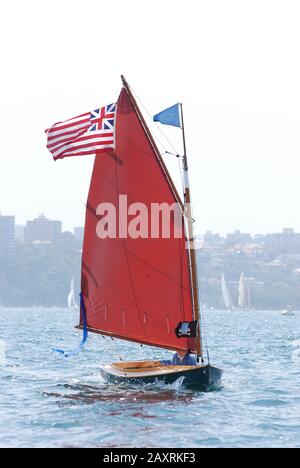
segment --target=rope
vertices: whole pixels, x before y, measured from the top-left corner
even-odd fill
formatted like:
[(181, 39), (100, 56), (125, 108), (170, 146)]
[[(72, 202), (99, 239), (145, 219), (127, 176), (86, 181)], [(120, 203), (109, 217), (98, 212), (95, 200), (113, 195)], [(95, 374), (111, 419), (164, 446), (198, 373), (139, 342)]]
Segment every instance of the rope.
[(114, 350), (113, 353), (115, 357), (121, 361), (124, 361), (123, 357), (120, 355), (118, 350), (117, 346), (113, 337), (111, 337), (111, 342), (112, 340)]
[(208, 364), (210, 363), (210, 359), (209, 352), (207, 336), (207, 331), (205, 317), (203, 308), (201, 309), (200, 318), (200, 330), (202, 330), (202, 336), (204, 336), (204, 339), (206, 351), (207, 356)]
[[(160, 126), (156, 125), (155, 127), (161, 134), (165, 139), (169, 146), (171, 147), (175, 154), (176, 157), (179, 153), (162, 129)], [(153, 115), (152, 111), (151, 114), (141, 100), (133, 90), (131, 88), (131, 91), (135, 98), (138, 102), (140, 106), (144, 109), (145, 112), (151, 120), (152, 121), (154, 113)], [(159, 143), (164, 149), (166, 154), (174, 154), (167, 151), (165, 146), (156, 135), (156, 138)]]

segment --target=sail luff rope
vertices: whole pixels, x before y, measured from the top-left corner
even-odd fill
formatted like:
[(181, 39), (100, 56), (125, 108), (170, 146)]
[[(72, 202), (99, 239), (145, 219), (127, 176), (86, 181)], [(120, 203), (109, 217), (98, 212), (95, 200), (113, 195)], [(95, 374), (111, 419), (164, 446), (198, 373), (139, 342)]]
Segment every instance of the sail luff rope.
[[(178, 158), (179, 171), (180, 175), (181, 188), (184, 189), (184, 176), (182, 168), (181, 158), (180, 154), (160, 126), (157, 124), (154, 128), (158, 130), (165, 139), (168, 144), (171, 148), (174, 153), (169, 152), (166, 147), (160, 140), (155, 133), (154, 136), (158, 142), (164, 150), (164, 154), (169, 154), (174, 156)], [(131, 91), (141, 107), (143, 108), (145, 112), (151, 120), (152, 122), (153, 116), (154, 114), (151, 113), (143, 103), (136, 93), (131, 89)]]
[[(161, 141), (153, 131), (154, 135), (154, 136), (158, 142), (164, 150), (163, 154), (169, 154), (174, 156), (178, 158), (179, 171), (180, 175), (181, 188), (183, 191), (184, 187), (184, 176), (182, 168), (181, 159), (182, 157), (173, 144), (159, 125), (158, 124), (153, 127), (158, 130), (165, 139), (168, 144), (174, 152), (175, 153), (171, 153)], [(153, 116), (154, 114), (150, 112), (146, 106), (143, 103), (137, 94), (131, 89), (131, 91), (134, 96), (138, 102), (150, 119), (152, 122)]]

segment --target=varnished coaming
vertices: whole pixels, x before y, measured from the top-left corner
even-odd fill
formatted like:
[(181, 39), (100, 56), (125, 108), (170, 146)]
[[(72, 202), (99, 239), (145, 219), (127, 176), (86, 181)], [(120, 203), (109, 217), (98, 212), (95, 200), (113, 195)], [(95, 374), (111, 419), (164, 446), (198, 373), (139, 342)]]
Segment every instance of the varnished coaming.
[(114, 374), (130, 378), (132, 377), (141, 376), (149, 377), (154, 375), (169, 374), (181, 372), (190, 371), (193, 369), (199, 369), (199, 366), (182, 366), (162, 365), (157, 361), (139, 361), (135, 362), (125, 362), (115, 363), (104, 366), (105, 370)]

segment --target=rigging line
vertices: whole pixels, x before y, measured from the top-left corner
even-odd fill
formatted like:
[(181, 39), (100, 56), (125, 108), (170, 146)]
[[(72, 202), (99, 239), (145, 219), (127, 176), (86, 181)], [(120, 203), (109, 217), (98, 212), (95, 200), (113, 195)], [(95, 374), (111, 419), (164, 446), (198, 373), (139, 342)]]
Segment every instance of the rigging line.
[(201, 311), (200, 318), (200, 326), (203, 331), (205, 341), (206, 353), (207, 353), (208, 365), (210, 362), (209, 349), (208, 345), (207, 334), (206, 320), (205, 319), (203, 306)]
[(153, 359), (157, 361), (159, 361), (159, 360), (157, 356), (158, 350), (160, 348), (155, 348), (151, 346), (149, 350), (151, 352), (152, 358)]
[[(153, 162), (156, 162), (157, 158), (157, 156), (153, 158), (153, 154), (151, 154), (144, 150), (138, 146), (134, 144), (128, 139), (125, 137), (121, 135), (119, 135), (119, 138), (123, 140), (125, 142), (130, 146), (136, 150), (137, 150), (139, 154), (149, 159)], [(164, 151), (164, 154), (170, 154), (174, 156), (180, 161), (180, 157), (178, 153), (175, 154), (168, 151)], [(178, 201), (177, 198), (175, 196), (175, 201), (179, 202)], [(181, 201), (182, 199), (179, 194), (178, 195), (180, 198)], [(176, 151), (176, 149), (173, 150)]]
[(184, 193), (184, 187), (185, 189), (184, 182), (184, 177), (182, 163), (182, 158), (178, 158), (179, 170), (180, 178), (182, 193)]
[(111, 337), (111, 340), (113, 344), (114, 350), (114, 354), (120, 361), (124, 361), (123, 357), (120, 354), (117, 346), (113, 337)]
[[(205, 318), (204, 309), (201, 304), (200, 295), (199, 279), (198, 278), (197, 287), (198, 300), (199, 308), (199, 322), (200, 336), (203, 335), (204, 333), (205, 344), (207, 355), (208, 363), (210, 362), (208, 344), (207, 335), (207, 331)], [(196, 253), (196, 263), (197, 261), (197, 251)], [(195, 243), (193, 247), (195, 248)], [(201, 332), (203, 329), (203, 334)], [(202, 355), (202, 359), (203, 361), (203, 357)]]
[(145, 362), (148, 358), (148, 357), (145, 351), (145, 348), (143, 344), (141, 344), (140, 347), (141, 347), (143, 352)]
[[(184, 305), (183, 292), (183, 252), (181, 247), (181, 243), (179, 241), (179, 246), (180, 264), (180, 278), (181, 282), (180, 287), (180, 306), (184, 319), (185, 317)], [(185, 248), (185, 243), (182, 243), (182, 247)]]
[[(112, 344), (113, 348), (113, 350), (110, 346), (110, 353), (117, 359), (121, 361), (124, 361), (123, 357), (120, 354), (114, 339), (113, 337), (110, 337), (110, 340)], [(107, 336), (101, 335), (103, 339), (109, 338)]]
[(136, 150), (141, 154), (144, 156), (145, 156), (154, 161), (156, 161), (156, 159), (157, 158), (153, 157), (153, 154), (146, 151), (141, 148), (133, 143), (128, 139), (125, 137), (121, 135), (119, 135), (119, 138), (123, 140), (125, 142), (130, 146)]
[[(138, 96), (132, 89), (133, 88), (130, 88), (132, 93), (140, 105), (151, 120), (152, 123), (153, 119), (153, 115), (155, 114), (151, 114)], [(178, 154), (178, 152), (177, 150), (159, 125), (155, 125), (155, 128), (158, 129), (158, 130), (165, 139), (175, 153)], [(157, 136), (156, 137), (156, 138), (160, 144), (164, 149), (166, 149), (164, 144), (161, 143)]]
[[(134, 148), (140, 153), (144, 156), (149, 158), (150, 159), (154, 162), (156, 162), (156, 160), (149, 154), (142, 150), (138, 147), (134, 145), (129, 141), (127, 139), (123, 138), (124, 141)], [(114, 186), (114, 182), (112, 181), (100, 171), (98, 169), (94, 168), (94, 171), (104, 178), (107, 183), (112, 186)], [(182, 180), (181, 179), (181, 184), (183, 184), (183, 176), (181, 172), (180, 172)], [(183, 209), (180, 203), (180, 208), (183, 213)], [(178, 201), (175, 197), (175, 202), (179, 202)], [(182, 199), (180, 197), (180, 199), (182, 203)], [(179, 157), (178, 160), (180, 160)]]

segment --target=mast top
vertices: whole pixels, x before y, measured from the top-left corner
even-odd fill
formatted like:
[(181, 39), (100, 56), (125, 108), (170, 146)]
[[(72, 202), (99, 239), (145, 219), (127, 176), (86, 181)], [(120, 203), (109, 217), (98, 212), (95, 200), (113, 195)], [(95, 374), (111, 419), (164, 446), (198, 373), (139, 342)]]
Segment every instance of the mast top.
[(122, 82), (125, 87), (129, 88), (129, 85), (126, 79), (123, 74), (121, 74), (121, 78)]

